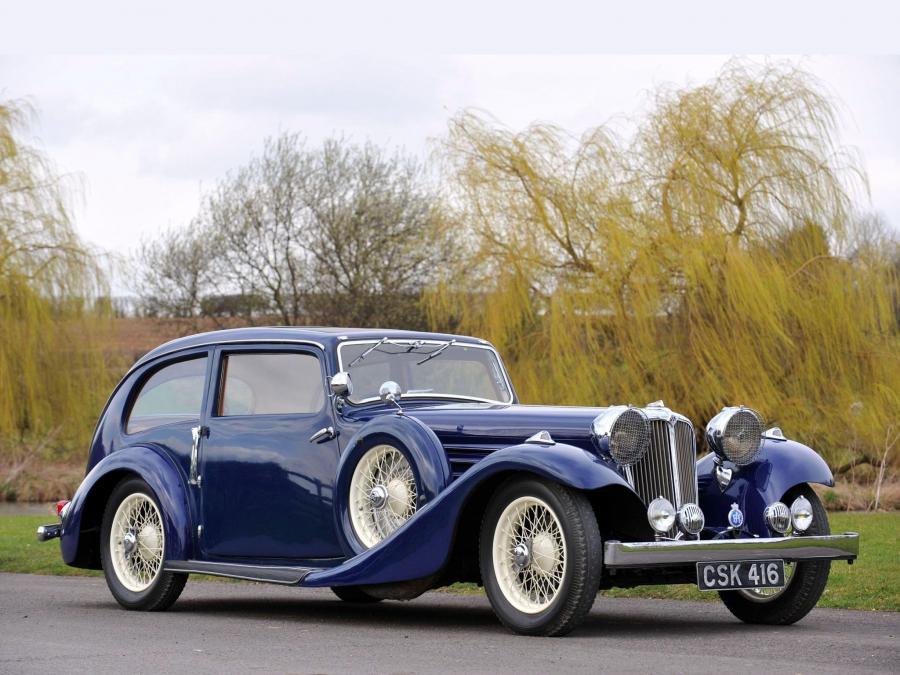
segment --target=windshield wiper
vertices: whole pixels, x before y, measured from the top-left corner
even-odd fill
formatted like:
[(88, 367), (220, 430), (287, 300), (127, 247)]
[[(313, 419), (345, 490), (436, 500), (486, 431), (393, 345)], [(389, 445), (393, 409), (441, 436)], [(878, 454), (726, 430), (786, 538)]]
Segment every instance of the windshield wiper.
[(455, 343), (455, 339), (451, 339), (450, 341), (438, 348), (431, 352), (422, 360), (417, 362), (416, 365), (421, 365), (430, 360), (437, 357), (441, 353)]
[(363, 352), (350, 363), (347, 367), (347, 369), (352, 368), (355, 364), (364, 359), (372, 352), (376, 350), (380, 346), (388, 341), (388, 337), (383, 337), (382, 339)]

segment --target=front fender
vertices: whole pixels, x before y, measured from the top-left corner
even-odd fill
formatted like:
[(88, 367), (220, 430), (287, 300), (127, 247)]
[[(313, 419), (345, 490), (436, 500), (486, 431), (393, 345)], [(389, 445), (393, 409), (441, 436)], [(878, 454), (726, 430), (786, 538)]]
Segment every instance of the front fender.
[(126, 447), (112, 453), (99, 462), (85, 477), (75, 494), (63, 525), (60, 544), (62, 556), (65, 563), (73, 566), (99, 569), (99, 532), (104, 509), (112, 489), (127, 475), (136, 475), (143, 479), (150, 487), (157, 499), (164, 521), (166, 560), (184, 560), (192, 557), (193, 541), (191, 534), (191, 511), (185, 478), (176, 464), (163, 449), (149, 444)]
[(594, 454), (580, 448), (564, 444), (546, 447), (533, 444), (521, 444), (496, 451), (476, 464), (427, 504), (386, 540), (337, 567), (310, 574), (303, 582), (303, 586), (370, 585), (412, 580), (434, 575), (442, 569), (449, 558), (461, 512), (474, 491), (487, 480), (502, 473), (525, 472), (538, 475), (578, 490), (593, 490), (613, 485), (621, 486), (634, 493), (627, 481), (609, 464)]
[(737, 503), (744, 514), (746, 527), (753, 534), (769, 536), (763, 513), (766, 506), (782, 499), (789, 490), (803, 483), (811, 483), (833, 486), (834, 482), (832, 474), (827, 464), (818, 453), (803, 444), (789, 440), (765, 439), (756, 460), (749, 465), (739, 467), (725, 460), (724, 466), (733, 470), (732, 481), (723, 492), (715, 476), (714, 454), (710, 453), (697, 463), (700, 508), (704, 511), (707, 525), (713, 527), (727, 527), (727, 514), (733, 503)]

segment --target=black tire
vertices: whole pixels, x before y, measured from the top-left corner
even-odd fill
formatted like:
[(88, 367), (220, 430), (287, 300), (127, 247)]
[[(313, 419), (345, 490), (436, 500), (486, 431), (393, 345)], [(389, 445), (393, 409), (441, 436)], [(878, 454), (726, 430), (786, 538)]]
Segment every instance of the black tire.
[[(482, 522), (480, 537), (479, 558), (483, 584), (494, 611), (502, 623), (513, 632), (525, 635), (562, 636), (574, 629), (589, 611), (596, 597), (600, 581), (602, 562), (602, 550), (600, 533), (593, 509), (583, 493), (573, 491), (553, 482), (529, 478), (515, 478), (503, 484), (490, 501)], [(493, 559), (493, 546), (495, 530), (505, 508), (521, 497), (538, 498), (550, 507), (560, 524), (566, 551), (565, 573), (554, 598), (546, 608), (536, 613), (528, 613), (517, 608), (507, 599), (498, 581)]]
[[(787, 625), (797, 622), (808, 614), (817, 603), (826, 586), (830, 570), (831, 560), (797, 562), (792, 576), (787, 587), (783, 592), (768, 600), (752, 599), (739, 591), (723, 591), (719, 593), (723, 602), (735, 617), (746, 623), (772, 625)], [(812, 505), (813, 521), (806, 533), (810, 535), (830, 535), (827, 513), (818, 497), (809, 485), (804, 484), (789, 491), (782, 501), (789, 506), (799, 496), (804, 495)]]
[(379, 602), (383, 599), (369, 595), (358, 587), (354, 586), (331, 587), (331, 589), (336, 596), (343, 601), (353, 603), (374, 603)]
[(104, 512), (101, 531), (101, 561), (107, 584), (113, 596), (121, 606), (129, 610), (158, 611), (166, 610), (177, 600), (183, 589), (188, 577), (188, 573), (176, 573), (160, 570), (151, 585), (142, 591), (136, 592), (125, 587), (118, 577), (113, 564), (110, 542), (113, 519), (118, 508), (127, 497), (136, 494), (141, 494), (148, 497), (162, 513), (159, 503), (149, 486), (141, 478), (130, 477), (122, 480), (112, 491)]

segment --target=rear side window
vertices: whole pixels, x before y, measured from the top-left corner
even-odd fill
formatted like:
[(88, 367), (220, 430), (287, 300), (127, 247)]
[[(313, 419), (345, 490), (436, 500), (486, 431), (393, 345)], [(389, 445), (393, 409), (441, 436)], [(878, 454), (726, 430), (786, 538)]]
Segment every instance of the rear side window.
[(318, 359), (310, 354), (284, 352), (280, 353), (234, 353), (223, 357), (222, 389), (217, 414), (223, 416), (278, 414), (298, 414), (319, 412), (324, 404), (324, 386)]
[(200, 418), (205, 381), (207, 356), (177, 362), (159, 369), (144, 382), (130, 412), (126, 426), (126, 433), (131, 434), (167, 424), (196, 420)]

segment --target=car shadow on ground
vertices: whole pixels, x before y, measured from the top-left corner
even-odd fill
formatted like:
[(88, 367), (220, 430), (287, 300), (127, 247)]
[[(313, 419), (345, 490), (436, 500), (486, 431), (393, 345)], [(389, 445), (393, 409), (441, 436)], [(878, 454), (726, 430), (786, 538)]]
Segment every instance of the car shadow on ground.
[[(182, 617), (193, 615), (214, 616), (225, 620), (232, 619), (270, 621), (274, 619), (286, 621), (326, 623), (337, 625), (383, 625), (394, 630), (432, 628), (448, 632), (490, 631), (500, 634), (509, 634), (493, 613), (484, 597), (428, 594), (412, 601), (387, 601), (369, 604), (350, 603), (331, 598), (298, 596), (279, 598), (232, 597), (228, 598), (182, 598), (167, 612)], [(678, 638), (704, 634), (711, 637), (760, 631), (771, 631), (774, 627), (745, 625), (733, 618), (726, 611), (704, 607), (698, 611), (696, 603), (685, 603), (686, 607), (673, 611), (670, 603), (665, 612), (654, 609), (653, 601), (639, 601), (617, 600), (614, 605), (606, 604), (601, 597), (590, 613), (572, 635), (583, 637), (598, 636), (645, 639), (650, 635)], [(109, 608), (118, 609), (116, 605), (103, 603)]]

